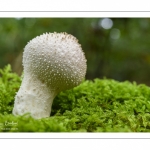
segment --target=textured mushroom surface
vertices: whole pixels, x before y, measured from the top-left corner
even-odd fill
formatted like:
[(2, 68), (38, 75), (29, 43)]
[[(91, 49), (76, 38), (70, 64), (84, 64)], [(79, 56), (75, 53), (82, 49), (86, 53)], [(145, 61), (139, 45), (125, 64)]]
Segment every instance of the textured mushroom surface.
[(64, 90), (70, 89), (80, 84), (85, 76), (87, 67), (86, 63), (86, 59), (81, 47), (77, 39), (73, 36), (69, 34), (65, 33), (48, 33), (38, 36), (30, 41), (25, 47), (23, 54), (23, 59), (24, 75), (21, 86), (15, 98), (15, 102), (13, 112), (14, 115), (21, 115), (28, 112), (35, 118), (47, 117), (50, 115), (52, 103), (55, 96), (60, 92)]

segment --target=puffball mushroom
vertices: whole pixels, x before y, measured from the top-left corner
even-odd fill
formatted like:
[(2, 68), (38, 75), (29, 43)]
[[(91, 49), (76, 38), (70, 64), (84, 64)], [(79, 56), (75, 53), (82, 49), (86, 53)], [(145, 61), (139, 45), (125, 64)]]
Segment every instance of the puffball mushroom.
[(25, 46), (23, 54), (23, 66), (24, 74), (20, 88), (15, 97), (13, 112), (14, 115), (22, 115), (26, 113), (30, 113), (33, 118), (38, 119), (50, 116), (53, 100), (58, 93), (62, 91), (70, 89), (80, 84), (85, 77), (87, 67), (86, 63), (86, 59), (81, 47), (77, 39), (73, 36), (69, 34), (65, 33), (59, 33), (53, 32), (55, 33), (48, 33), (38, 36), (33, 39)]

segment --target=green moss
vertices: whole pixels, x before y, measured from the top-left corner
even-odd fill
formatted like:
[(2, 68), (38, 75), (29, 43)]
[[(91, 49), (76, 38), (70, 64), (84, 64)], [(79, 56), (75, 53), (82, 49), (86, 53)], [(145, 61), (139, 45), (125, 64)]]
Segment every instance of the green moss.
[(13, 116), (12, 111), (14, 102), (14, 98), (15, 94), (18, 90), (21, 83), (21, 78), (16, 74), (11, 72), (11, 68), (9, 64), (3, 69), (0, 70), (0, 131), (3, 132), (150, 132), (150, 88), (143, 84), (137, 85), (135, 82), (133, 83), (127, 81), (125, 82), (119, 82), (114, 80), (108, 79), (95, 79), (94, 81), (90, 81), (86, 80), (81, 84), (73, 89), (62, 92), (55, 98), (53, 103), (51, 117), (38, 120), (33, 119), (27, 114), (23, 116)]
[(15, 94), (18, 90), (21, 82), (21, 78), (16, 74), (11, 72), (11, 67), (12, 66), (8, 65), (3, 69), (4, 70), (0, 69), (0, 113), (3, 114), (10, 114), (12, 111), (14, 100)]

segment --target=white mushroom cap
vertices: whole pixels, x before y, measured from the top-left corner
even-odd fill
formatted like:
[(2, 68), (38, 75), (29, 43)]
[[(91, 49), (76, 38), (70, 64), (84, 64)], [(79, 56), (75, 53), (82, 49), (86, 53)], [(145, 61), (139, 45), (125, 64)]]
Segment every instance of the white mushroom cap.
[(77, 39), (73, 36), (69, 34), (65, 33), (48, 33), (38, 36), (30, 41), (25, 47), (23, 55), (24, 78), (23, 78), (21, 86), (15, 98), (15, 102), (13, 112), (14, 115), (21, 115), (28, 112), (35, 118), (49, 117), (51, 111), (51, 107), (54, 97), (60, 92), (64, 90), (70, 89), (80, 84), (85, 77), (87, 67), (86, 63), (86, 59), (81, 47)]

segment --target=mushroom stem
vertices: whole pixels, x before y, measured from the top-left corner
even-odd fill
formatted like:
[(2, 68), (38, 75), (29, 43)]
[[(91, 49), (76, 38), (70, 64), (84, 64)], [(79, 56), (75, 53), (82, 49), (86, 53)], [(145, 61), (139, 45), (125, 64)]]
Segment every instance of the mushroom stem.
[[(22, 115), (30, 112), (30, 115), (36, 119), (48, 117), (50, 116), (53, 100), (57, 94), (57, 90), (51, 89), (44, 83), (35, 76), (33, 76), (28, 73), (28, 74), (25, 75), (22, 81), (22, 84), (18, 92), (15, 97), (15, 102), (13, 112), (14, 115)], [(41, 101), (42, 100), (44, 101)]]

